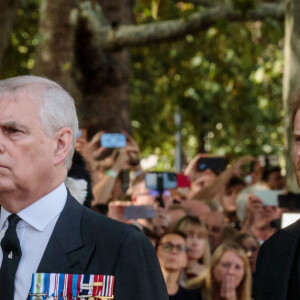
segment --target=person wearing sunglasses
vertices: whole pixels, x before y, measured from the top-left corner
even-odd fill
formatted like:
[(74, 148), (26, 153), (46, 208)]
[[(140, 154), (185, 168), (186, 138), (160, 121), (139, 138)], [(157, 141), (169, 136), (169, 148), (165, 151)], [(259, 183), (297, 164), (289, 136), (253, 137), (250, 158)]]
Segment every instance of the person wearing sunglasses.
[(192, 300), (203, 300), (196, 295), (194, 291), (185, 289), (178, 284), (180, 273), (187, 265), (188, 259), (187, 254), (188, 248), (187, 250), (186, 235), (178, 231), (173, 232), (166, 233), (161, 236), (157, 242), (156, 247), (157, 254), (161, 267), (166, 284), (169, 297), (170, 300), (183, 300), (187, 299)]

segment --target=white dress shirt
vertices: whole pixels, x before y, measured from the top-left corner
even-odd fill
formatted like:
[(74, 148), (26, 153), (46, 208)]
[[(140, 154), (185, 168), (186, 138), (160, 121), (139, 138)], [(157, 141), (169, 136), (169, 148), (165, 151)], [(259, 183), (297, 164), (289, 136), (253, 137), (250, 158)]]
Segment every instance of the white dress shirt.
[[(18, 223), (16, 229), (22, 252), (22, 256), (16, 273), (15, 282), (14, 300), (26, 300), (30, 289), (32, 274), (36, 272), (44, 252), (59, 216), (65, 205), (67, 197), (67, 191), (63, 182), (60, 186), (53, 191), (21, 211), (17, 214), (21, 219)], [(10, 214), (1, 206), (0, 225), (0, 241), (4, 236), (5, 232), (8, 227), (8, 218)], [(0, 263), (2, 264), (3, 253), (0, 246)]]

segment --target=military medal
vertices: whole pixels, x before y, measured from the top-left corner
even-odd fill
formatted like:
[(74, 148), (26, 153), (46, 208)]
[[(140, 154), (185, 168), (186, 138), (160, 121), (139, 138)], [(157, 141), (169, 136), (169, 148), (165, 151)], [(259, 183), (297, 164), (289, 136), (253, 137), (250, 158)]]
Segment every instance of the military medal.
[(48, 274), (42, 273), (36, 273), (32, 275), (32, 283), (29, 295), (30, 296), (30, 300), (42, 300), (47, 298), (48, 280)]
[(114, 281), (114, 276), (106, 275), (76, 274), (43, 273), (36, 273), (32, 275), (32, 282), (29, 295), (31, 300), (79, 300), (77, 299), (86, 300), (101, 300), (114, 299), (113, 293)]

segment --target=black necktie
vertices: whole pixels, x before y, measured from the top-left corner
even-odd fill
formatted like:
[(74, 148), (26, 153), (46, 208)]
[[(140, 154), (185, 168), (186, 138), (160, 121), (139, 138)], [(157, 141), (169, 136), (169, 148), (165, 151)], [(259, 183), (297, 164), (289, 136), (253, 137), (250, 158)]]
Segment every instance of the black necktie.
[(22, 254), (19, 240), (17, 235), (16, 228), (17, 224), (20, 219), (17, 215), (13, 214), (8, 217), (9, 225), (1, 242), (1, 246), (3, 254), (3, 258), (1, 267), (0, 272), (0, 300), (14, 300), (14, 286), (15, 274)]

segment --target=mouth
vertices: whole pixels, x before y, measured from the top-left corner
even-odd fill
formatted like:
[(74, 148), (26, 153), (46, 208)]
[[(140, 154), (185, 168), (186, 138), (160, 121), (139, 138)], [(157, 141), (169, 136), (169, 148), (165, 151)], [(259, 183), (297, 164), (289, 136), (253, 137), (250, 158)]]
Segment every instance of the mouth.
[(200, 249), (192, 248), (187, 249), (190, 251), (188, 252), (198, 252), (199, 250)]

